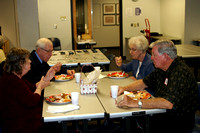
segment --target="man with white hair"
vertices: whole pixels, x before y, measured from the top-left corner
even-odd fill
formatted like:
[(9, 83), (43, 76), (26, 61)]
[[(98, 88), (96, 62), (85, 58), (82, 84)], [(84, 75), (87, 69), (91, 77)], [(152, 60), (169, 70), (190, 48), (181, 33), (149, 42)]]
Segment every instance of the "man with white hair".
[(129, 96), (124, 96), (123, 100), (117, 103), (117, 107), (121, 107), (125, 106), (130, 107), (135, 107), (156, 109), (158, 108), (163, 109), (167, 109), (167, 113), (161, 114), (153, 115), (151, 124), (152, 129), (152, 133), (168, 133), (172, 132), (181, 133), (186, 133), (191, 132), (194, 125), (195, 116), (195, 112), (198, 107), (198, 92), (197, 83), (195, 78), (193, 74), (189, 68), (177, 55), (177, 50), (175, 46), (172, 41), (166, 40), (159, 40), (150, 45), (153, 45), (152, 54), (151, 58), (156, 68), (155, 70), (143, 79), (137, 80), (131, 84), (123, 87), (119, 87), (118, 95), (122, 94), (125, 90), (128, 91), (133, 91), (142, 90), (148, 87), (153, 88), (155, 98), (150, 99), (132, 100)]
[[(31, 65), (31, 69), (23, 78), (27, 79), (30, 83), (38, 83), (36, 82), (40, 81), (41, 77), (46, 75), (47, 71), (51, 68), (50, 67), (47, 62), (51, 58), (53, 49), (53, 45), (51, 41), (49, 39), (45, 38), (40, 38), (36, 43), (36, 50), (33, 50), (30, 55)], [(55, 72), (66, 73), (70, 75), (74, 75), (75, 71), (73, 70), (61, 70), (62, 63), (58, 63), (51, 67), (53, 67), (55, 71)]]

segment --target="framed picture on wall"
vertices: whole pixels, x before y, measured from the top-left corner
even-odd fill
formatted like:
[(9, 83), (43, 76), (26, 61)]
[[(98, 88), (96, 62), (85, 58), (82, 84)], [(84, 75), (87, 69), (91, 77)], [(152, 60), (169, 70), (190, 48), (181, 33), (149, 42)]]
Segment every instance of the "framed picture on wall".
[(116, 4), (116, 13), (119, 14), (120, 13), (119, 4)]
[(115, 14), (115, 4), (103, 4), (103, 14)]
[(108, 26), (115, 25), (115, 15), (104, 15), (103, 18), (103, 24), (104, 26)]
[(116, 15), (116, 25), (119, 25), (120, 23), (120, 15)]

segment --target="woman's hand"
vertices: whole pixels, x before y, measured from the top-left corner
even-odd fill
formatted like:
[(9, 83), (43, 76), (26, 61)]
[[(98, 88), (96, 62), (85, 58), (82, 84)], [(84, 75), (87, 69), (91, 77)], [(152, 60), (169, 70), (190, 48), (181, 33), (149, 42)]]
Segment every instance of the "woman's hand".
[(121, 56), (119, 57), (115, 57), (115, 61), (117, 66), (120, 67), (121, 67), (122, 63), (122, 59)]
[(46, 81), (45, 82), (44, 77), (43, 75), (40, 81), (36, 83), (36, 89), (34, 93), (39, 93), (37, 94), (41, 95), (42, 90), (50, 84), (50, 81)]
[(44, 81), (50, 81), (55, 75), (55, 70), (52, 66), (48, 71), (45, 77), (44, 76)]
[(50, 80), (46, 81), (45, 82), (44, 77), (43, 75), (41, 79), (37, 84), (37, 88), (43, 89), (42, 90), (50, 84)]
[(136, 80), (138, 80), (133, 76), (128, 77), (135, 81)]

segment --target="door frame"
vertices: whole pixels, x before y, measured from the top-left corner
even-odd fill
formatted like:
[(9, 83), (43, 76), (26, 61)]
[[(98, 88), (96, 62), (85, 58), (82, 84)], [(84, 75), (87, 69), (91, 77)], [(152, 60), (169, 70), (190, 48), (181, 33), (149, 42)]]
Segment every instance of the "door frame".
[[(77, 39), (77, 25), (76, 16), (73, 14), (76, 14), (76, 0), (71, 0), (71, 23), (73, 28), (72, 29), (72, 47), (73, 49), (77, 49), (77, 47), (75, 39)], [(123, 7), (122, 4), (122, 0), (119, 0), (120, 12), (120, 26), (119, 24), (120, 28), (119, 32), (120, 46), (120, 55), (123, 56), (123, 25), (122, 21), (123, 23), (122, 19), (123, 21), (122, 17), (123, 19), (122, 13), (123, 15), (122, 10), (123, 12), (122, 7)], [(89, 23), (88, 24), (89, 32), (89, 34), (92, 34), (92, 25), (93, 24)], [(91, 12), (88, 10), (88, 17), (89, 15), (90, 17), (87, 18), (89, 19), (88, 22), (89, 22), (90, 21), (91, 23), (91, 16)], [(87, 0), (89, 1), (88, 4), (88, 9), (89, 9), (91, 10), (91, 1), (93, 0)]]

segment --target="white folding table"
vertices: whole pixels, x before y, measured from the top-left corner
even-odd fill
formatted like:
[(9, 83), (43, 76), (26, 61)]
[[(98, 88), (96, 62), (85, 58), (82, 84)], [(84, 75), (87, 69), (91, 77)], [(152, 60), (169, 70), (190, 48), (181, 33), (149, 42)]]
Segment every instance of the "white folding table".
[(82, 50), (73, 50), (57, 51), (53, 51), (53, 54), (51, 58), (49, 59), (48, 64), (51, 66), (55, 65), (56, 63), (60, 62), (64, 65), (69, 67), (73, 66), (77, 66), (79, 65), (81, 66), (91, 64), (89, 65), (94, 65), (105, 66), (106, 70), (110, 70), (109, 69), (110, 60), (98, 49), (92, 49), (94, 50), (89, 49), (86, 49)]
[(196, 79), (198, 80), (198, 70), (200, 67), (199, 68), (200, 62), (199, 64), (200, 60), (200, 46), (196, 46), (191, 44), (182, 44), (180, 45), (175, 45), (177, 49), (177, 55), (184, 59), (184, 60), (189, 61), (188, 65), (194, 67), (194, 74)]
[[(52, 113), (46, 112), (46, 111), (50, 105), (49, 103), (48, 105), (44, 99), (43, 104), (43, 110), (42, 117), (44, 118), (44, 122), (62, 122), (63, 128), (63, 132), (66, 132), (67, 126), (66, 122), (68, 121), (79, 120), (87, 120), (100, 118), (104, 118), (105, 114), (105, 111), (95, 94), (85, 95), (81, 95), (80, 93), (79, 98), (79, 103), (80, 109), (78, 110), (74, 110), (69, 112), (63, 113)], [(80, 92), (79, 84), (76, 83), (74, 78), (73, 80), (61, 82), (51, 82), (50, 86), (46, 87), (44, 91), (44, 97), (45, 97), (57, 94), (63, 93)], [(57, 106), (63, 106), (61, 105), (54, 105)], [(87, 128), (87, 125), (83, 125), (86, 126)], [(88, 123), (83, 123), (86, 124)]]
[[(119, 79), (113, 79), (106, 77), (105, 78), (98, 80), (97, 86), (98, 86), (97, 94), (96, 94), (105, 110), (106, 114), (106, 116), (110, 118), (110, 119), (117, 118), (125, 118), (135, 116), (147, 116), (154, 114), (163, 113), (167, 112), (166, 111), (166, 109), (152, 109), (128, 108), (121, 108), (117, 107), (115, 103), (115, 99), (111, 98), (110, 95), (110, 87), (111, 85), (115, 85), (124, 86), (134, 82), (133, 80), (129, 78)], [(147, 117), (146, 120), (146, 125), (147, 133), (149, 130), (149, 118)], [(112, 73), (112, 71), (109, 71), (105, 72), (100, 73), (105, 76), (106, 75), (110, 73)], [(127, 122), (126, 125), (130, 124), (130, 122)], [(130, 120), (128, 119), (127, 119), (128, 121)], [(128, 130), (130, 129), (125, 129)], [(128, 128), (130, 128), (129, 126)]]

